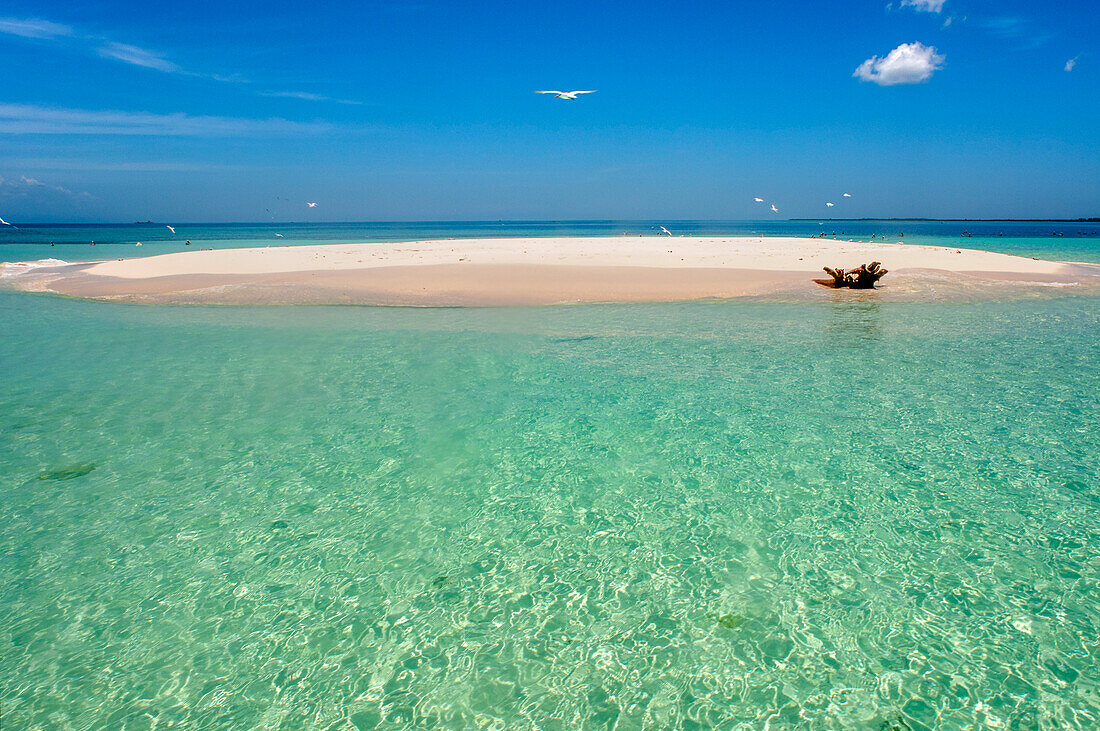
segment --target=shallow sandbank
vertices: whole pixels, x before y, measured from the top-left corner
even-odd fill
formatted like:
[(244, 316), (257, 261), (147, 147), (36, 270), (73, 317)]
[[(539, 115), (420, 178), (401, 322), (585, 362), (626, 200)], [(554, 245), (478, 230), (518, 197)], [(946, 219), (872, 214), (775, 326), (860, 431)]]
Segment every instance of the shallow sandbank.
[(482, 239), (378, 244), (295, 246), (178, 252), (145, 258), (32, 268), (4, 278), (5, 283), (20, 289), (130, 302), (370, 304), (437, 306), (547, 304), (571, 302), (631, 302), (750, 297), (818, 298), (837, 295), (814, 284), (823, 266), (849, 268), (877, 259), (890, 271), (873, 295), (886, 299), (938, 299), (946, 293), (978, 293), (1100, 287), (1100, 265), (1048, 261), (968, 249), (801, 238), (745, 238), (621, 237), (611, 238)]

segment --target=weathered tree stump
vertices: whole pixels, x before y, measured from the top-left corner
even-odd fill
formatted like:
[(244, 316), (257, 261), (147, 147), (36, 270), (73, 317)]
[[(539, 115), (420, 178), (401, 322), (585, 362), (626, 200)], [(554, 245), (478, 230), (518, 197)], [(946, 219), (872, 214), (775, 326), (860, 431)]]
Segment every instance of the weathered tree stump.
[(869, 264), (864, 265), (849, 273), (851, 280), (849, 287), (853, 289), (873, 289), (878, 280), (882, 278), (888, 271), (881, 268), (880, 262), (874, 261)]
[(833, 288), (843, 288), (847, 286), (846, 281), (846, 272), (842, 269), (832, 269), (824, 266), (823, 270), (834, 278), (831, 280), (814, 280), (818, 283)]
[(832, 280), (822, 279), (813, 280), (817, 283), (830, 288), (873, 289), (878, 280), (887, 274), (887, 270), (881, 268), (880, 262), (873, 262), (849, 271), (824, 267), (823, 270), (831, 276)]

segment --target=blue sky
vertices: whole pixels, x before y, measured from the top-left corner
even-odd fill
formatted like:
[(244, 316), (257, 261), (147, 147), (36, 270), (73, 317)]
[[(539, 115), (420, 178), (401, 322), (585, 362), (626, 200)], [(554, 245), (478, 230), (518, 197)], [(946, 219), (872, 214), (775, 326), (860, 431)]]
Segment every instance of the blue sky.
[[(273, 207), (279, 220), (730, 218), (850, 216), (1067, 217), (1100, 215), (1100, 11), (1095, 0), (1066, 0), (1042, 5), (1020, 0), (676, 1), (522, 3), (518, 2), (222, 2), (155, 3), (111, 0), (95, 3), (8, 1), (0, 9), (0, 215), (10, 221), (258, 221)], [(538, 89), (597, 89), (572, 102), (532, 93)]]

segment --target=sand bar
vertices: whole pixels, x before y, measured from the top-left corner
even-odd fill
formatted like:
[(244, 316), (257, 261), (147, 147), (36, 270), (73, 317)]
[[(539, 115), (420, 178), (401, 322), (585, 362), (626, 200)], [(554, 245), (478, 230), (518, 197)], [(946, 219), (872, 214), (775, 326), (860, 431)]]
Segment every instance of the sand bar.
[(921, 299), (956, 291), (1100, 286), (1100, 265), (1042, 260), (971, 249), (785, 237), (623, 237), (577, 238), (500, 238), (180, 251), (151, 257), (67, 265), (7, 266), (3, 283), (20, 289), (52, 292), (74, 296), (138, 302), (210, 303), (274, 303), (426, 305), (493, 305), (656, 301), (773, 296), (822, 297), (831, 292), (812, 283), (824, 266), (850, 268), (875, 260), (891, 270), (874, 295), (886, 298)]

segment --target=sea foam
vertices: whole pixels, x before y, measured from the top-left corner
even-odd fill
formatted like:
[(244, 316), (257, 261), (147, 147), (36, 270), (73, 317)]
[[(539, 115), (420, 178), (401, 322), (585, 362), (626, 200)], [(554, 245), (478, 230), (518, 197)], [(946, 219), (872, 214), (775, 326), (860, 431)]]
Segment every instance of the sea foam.
[(9, 277), (27, 273), (36, 269), (63, 266), (71, 264), (63, 260), (50, 258), (40, 260), (25, 262), (10, 262), (0, 263), (0, 277)]

